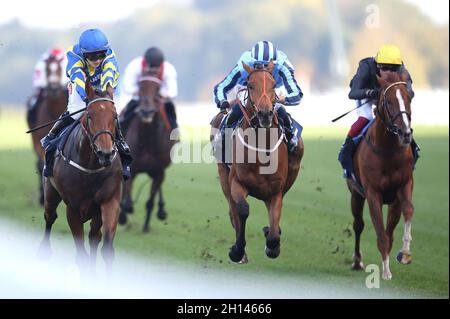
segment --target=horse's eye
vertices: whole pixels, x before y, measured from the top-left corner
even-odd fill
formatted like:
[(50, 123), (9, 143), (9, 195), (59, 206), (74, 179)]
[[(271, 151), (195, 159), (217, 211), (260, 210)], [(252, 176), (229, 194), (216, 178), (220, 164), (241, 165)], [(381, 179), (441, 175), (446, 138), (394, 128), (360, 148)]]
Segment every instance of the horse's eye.
[(250, 85), (249, 83), (248, 88), (249, 90), (253, 90), (254, 89), (253, 85)]

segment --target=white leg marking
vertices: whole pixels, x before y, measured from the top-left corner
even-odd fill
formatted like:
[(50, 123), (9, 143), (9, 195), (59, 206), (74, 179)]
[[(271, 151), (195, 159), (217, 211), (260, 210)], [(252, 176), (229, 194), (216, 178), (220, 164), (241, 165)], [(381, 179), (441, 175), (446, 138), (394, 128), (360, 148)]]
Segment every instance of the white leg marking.
[(412, 241), (411, 230), (411, 220), (409, 220), (405, 222), (404, 228), (403, 241), (403, 245), (402, 252), (405, 253), (410, 253), (410, 242)]
[(389, 257), (387, 257), (383, 262), (383, 279), (385, 280), (389, 280), (393, 277), (392, 276), (389, 266)]

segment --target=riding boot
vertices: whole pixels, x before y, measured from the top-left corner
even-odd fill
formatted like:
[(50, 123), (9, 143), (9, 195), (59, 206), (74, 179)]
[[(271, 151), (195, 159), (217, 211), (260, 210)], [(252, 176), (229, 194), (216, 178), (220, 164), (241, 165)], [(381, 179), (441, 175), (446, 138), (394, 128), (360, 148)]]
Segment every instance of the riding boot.
[(164, 106), (168, 119), (170, 123), (171, 127), (172, 130), (178, 127), (177, 120), (176, 112), (175, 111), (175, 107), (172, 101), (170, 100), (166, 100), (164, 104)]
[(345, 175), (348, 179), (350, 176), (353, 165), (353, 155), (356, 149), (356, 146), (351, 136), (347, 136), (345, 141), (342, 147), (338, 158), (344, 170)]
[(129, 177), (130, 179), (131, 173), (130, 166), (133, 159), (131, 155), (131, 151), (129, 146), (126, 141), (121, 132), (120, 127), (119, 127), (116, 133), (116, 143), (119, 155), (121, 159), (122, 167), (123, 171), (122, 172), (123, 177), (126, 181)]
[(416, 163), (420, 156), (419, 151), (420, 153), (420, 148), (419, 146), (414, 139), (413, 137), (411, 143), (411, 144), (413, 155), (413, 168), (415, 168)]
[(35, 126), (37, 118), (37, 113), (38, 107), (40, 104), (42, 100), (43, 93), (43, 89), (39, 89), (28, 99), (27, 104), (27, 122), (31, 124), (30, 125), (31, 127)]
[(231, 109), (231, 110), (226, 117), (225, 122), (221, 129), (222, 137), (226, 136), (225, 135), (225, 132), (227, 128), (232, 128), (235, 123), (243, 116), (242, 112), (237, 104), (235, 104)]
[(139, 105), (139, 101), (134, 99), (131, 99), (125, 107), (120, 117), (119, 118), (120, 125), (123, 135), (126, 135), (127, 130), (130, 123), (134, 115), (134, 111), (137, 107)]
[(290, 116), (286, 111), (284, 107), (280, 104), (279, 104), (276, 110), (277, 112), (278, 118), (281, 125), (286, 136), (286, 140), (288, 141), (288, 149), (289, 153), (294, 153), (298, 145), (299, 139), (298, 139), (296, 130), (293, 126), (293, 122)]
[(59, 133), (66, 127), (71, 124), (75, 121), (72, 117), (65, 115), (69, 114), (67, 111), (61, 115), (59, 121), (57, 121), (47, 135), (41, 140), (41, 144), (44, 149), (47, 150), (49, 146), (51, 141), (56, 138)]

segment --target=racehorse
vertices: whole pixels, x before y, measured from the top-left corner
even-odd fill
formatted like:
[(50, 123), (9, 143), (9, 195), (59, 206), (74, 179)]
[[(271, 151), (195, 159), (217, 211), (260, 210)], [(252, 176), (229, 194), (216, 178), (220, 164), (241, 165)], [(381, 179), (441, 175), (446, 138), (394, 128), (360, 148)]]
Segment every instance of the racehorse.
[[(288, 156), (287, 144), (281, 142), (284, 138), (284, 134), (279, 125), (274, 108), (276, 102), (275, 85), (275, 80), (271, 73), (275, 65), (271, 62), (265, 67), (255, 69), (243, 63), (244, 68), (248, 73), (246, 109), (240, 104), (245, 120), (241, 120), (232, 140), (232, 148), (233, 152), (231, 168), (221, 162), (217, 162), (222, 190), (228, 202), (231, 223), (236, 233), (236, 240), (229, 253), (229, 257), (233, 262), (244, 263), (249, 262), (245, 250), (245, 231), (246, 221), (249, 215), (249, 205), (246, 199), (248, 195), (264, 201), (268, 210), (269, 220), (269, 227), (264, 227), (263, 231), (266, 238), (265, 254), (271, 258), (277, 258), (280, 252), (280, 238), (281, 230), (279, 225), (283, 198), (296, 179), (300, 168), (300, 163), (304, 150), (303, 142), (300, 137), (296, 151)], [(266, 142), (261, 149), (250, 137), (246, 141), (242, 136), (242, 132), (250, 132), (265, 138)], [(224, 115), (220, 112), (211, 122), (212, 129), (210, 139), (212, 141)], [(272, 172), (263, 173), (264, 162), (276, 163), (275, 167)], [(271, 143), (271, 133), (276, 136), (277, 143)], [(263, 159), (263, 155), (269, 157)]]
[[(354, 220), (353, 226), (355, 233), (355, 249), (353, 260), (352, 269), (358, 270), (363, 268), (360, 246), (360, 237), (364, 227), (362, 215), (365, 199), (367, 199), (371, 217), (377, 236), (377, 245), (382, 257), (383, 271), (382, 277), (388, 280), (393, 278), (389, 267), (389, 255), (392, 248), (394, 230), (403, 212), (405, 223), (403, 239), (403, 246), (396, 259), (403, 264), (409, 264), (411, 260), (410, 244), (411, 240), (411, 221), (413, 214), (412, 194), (413, 188), (413, 155), (411, 145), (412, 139), (410, 99), (406, 87), (406, 79), (394, 72), (382, 72), (381, 76), (377, 78), (382, 91), (375, 110), (376, 116), (375, 122), (368, 130), (363, 141), (358, 146), (353, 158), (355, 175), (360, 181), (363, 191), (359, 190), (347, 179), (347, 183), (351, 194), (351, 207)], [(382, 204), (388, 204), (387, 227), (384, 228), (382, 208)]]
[(117, 112), (114, 105), (112, 88), (108, 83), (106, 92), (95, 92), (88, 79), (86, 83), (86, 90), (88, 97), (87, 109), (83, 114), (78, 125), (69, 134), (63, 150), (55, 157), (53, 176), (49, 178), (45, 177), (44, 182), (45, 235), (41, 245), (42, 252), (49, 252), (51, 228), (57, 217), (56, 209), (62, 199), (67, 207), (67, 219), (74, 238), (77, 254), (77, 263), (84, 266), (88, 258), (84, 243), (84, 233), (83, 224), (91, 219), (89, 237), (91, 267), (95, 266), (98, 245), (103, 237), (102, 253), (107, 269), (111, 270), (114, 253), (113, 242), (116, 231), (122, 188), (122, 167), (120, 158), (117, 151), (115, 135), (118, 128)]
[(153, 208), (156, 195), (159, 194), (157, 217), (161, 220), (167, 219), (167, 213), (164, 208), (165, 204), (162, 189), (162, 185), (165, 175), (165, 169), (171, 164), (170, 151), (176, 140), (171, 140), (170, 135), (171, 133), (170, 126), (159, 91), (162, 82), (155, 72), (151, 71), (146, 71), (139, 77), (139, 103), (135, 111), (135, 116), (133, 117), (125, 134), (126, 140), (130, 147), (132, 155), (134, 159), (131, 165), (131, 177), (125, 182), (119, 220), (120, 225), (127, 223), (127, 214), (133, 212), (133, 205), (131, 197), (133, 180), (140, 173), (145, 173), (152, 178), (152, 184), (150, 192), (150, 196), (146, 203), (146, 216), (143, 228), (143, 232), (148, 232), (150, 219)]
[[(31, 129), (39, 124), (45, 123), (57, 119), (66, 109), (68, 98), (67, 88), (61, 84), (62, 71), (61, 61), (53, 55), (45, 60), (46, 68), (45, 66), (46, 74), (47, 86), (43, 89), (38, 108), (35, 116), (27, 116), (28, 127)], [(40, 140), (47, 135), (51, 127), (49, 126), (39, 130), (33, 131), (31, 135), (32, 137), (33, 147), (38, 158), (37, 165), (37, 169), (39, 173), (39, 187), (40, 191), (39, 202), (43, 206), (44, 198), (42, 184), (42, 178), (41, 174), (44, 164), (44, 151), (41, 145)]]

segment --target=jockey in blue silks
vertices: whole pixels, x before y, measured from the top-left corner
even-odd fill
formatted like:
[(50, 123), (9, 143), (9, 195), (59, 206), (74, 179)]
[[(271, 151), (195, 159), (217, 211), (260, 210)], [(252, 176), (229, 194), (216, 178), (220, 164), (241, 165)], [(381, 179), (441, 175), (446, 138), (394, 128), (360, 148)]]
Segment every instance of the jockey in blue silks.
[[(96, 91), (105, 91), (108, 84), (115, 90), (119, 74), (118, 66), (115, 55), (108, 42), (106, 35), (100, 29), (88, 29), (80, 35), (79, 42), (68, 49), (67, 54), (67, 61), (66, 74), (70, 81), (68, 85), (69, 97), (67, 111), (60, 116), (64, 118), (56, 123), (45, 137), (41, 141), (43, 148), (47, 151), (51, 141), (66, 127), (82, 116), (82, 112), (76, 114), (72, 116), (66, 116), (66, 115), (82, 109), (86, 107), (87, 99), (87, 94), (85, 90), (85, 83), (88, 76), (91, 84)], [(118, 145), (119, 152), (129, 154), (129, 149), (120, 132), (117, 133)], [(44, 176), (51, 174), (51, 168), (44, 167)]]
[[(275, 108), (289, 143), (288, 147), (290, 152), (294, 151), (298, 143), (298, 139), (294, 132), (292, 125), (292, 120), (282, 104), (287, 105), (296, 105), (300, 103), (303, 94), (295, 79), (294, 72), (294, 67), (288, 59), (286, 54), (280, 50), (277, 50), (271, 42), (267, 41), (260, 41), (254, 45), (252, 49), (243, 53), (235, 66), (227, 76), (218, 84), (214, 87), (214, 96), (216, 105), (225, 114), (230, 107), (230, 104), (227, 100), (227, 93), (237, 86), (246, 86), (249, 74), (244, 70), (242, 62), (252, 67), (259, 65), (266, 65), (272, 60), (275, 66), (272, 72), (272, 74), (276, 82), (276, 89), (284, 88), (286, 92), (285, 96), (280, 98)], [(235, 122), (242, 118), (243, 114), (237, 102), (231, 107), (231, 111), (225, 124), (225, 127), (232, 127)]]

